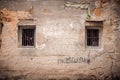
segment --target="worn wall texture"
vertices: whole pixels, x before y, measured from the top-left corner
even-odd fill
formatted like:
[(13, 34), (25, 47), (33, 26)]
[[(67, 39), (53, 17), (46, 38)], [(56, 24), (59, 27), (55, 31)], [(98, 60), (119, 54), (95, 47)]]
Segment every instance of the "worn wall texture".
[[(1, 44), (0, 53), (0, 80), (83, 80), (120, 80), (120, 4), (119, 0), (91, 0), (0, 0), (0, 20), (3, 25), (0, 26), (0, 40), (1, 38), (0, 46)], [(103, 21), (101, 39), (101, 43), (100, 47), (96, 48), (93, 47), (91, 48), (86, 47), (85, 41), (85, 25), (87, 18), (91, 21)], [(18, 47), (18, 25), (36, 25), (36, 44), (35, 48), (22, 48)], [(66, 61), (72, 60), (70, 63)], [(79, 62), (75, 61), (79, 59)]]

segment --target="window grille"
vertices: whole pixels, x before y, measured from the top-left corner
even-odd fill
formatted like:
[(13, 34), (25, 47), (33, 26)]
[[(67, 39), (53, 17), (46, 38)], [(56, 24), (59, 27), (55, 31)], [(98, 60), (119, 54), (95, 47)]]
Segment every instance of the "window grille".
[(35, 26), (31, 26), (33, 25), (29, 26), (19, 26), (18, 29), (18, 35), (19, 47), (35, 47)]
[(34, 46), (34, 29), (22, 29), (22, 46)]
[(87, 29), (87, 46), (99, 46), (99, 29)]

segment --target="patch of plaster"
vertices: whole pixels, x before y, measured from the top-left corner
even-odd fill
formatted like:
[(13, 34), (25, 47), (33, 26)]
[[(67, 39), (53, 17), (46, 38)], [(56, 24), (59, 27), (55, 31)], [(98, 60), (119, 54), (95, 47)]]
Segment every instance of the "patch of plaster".
[(42, 44), (37, 46), (37, 48), (40, 48), (38, 49), (43, 50), (45, 48), (46, 44), (44, 43)]
[(65, 7), (71, 7), (79, 9), (78, 8), (84, 9), (88, 9), (89, 6), (90, 5), (84, 2), (78, 3), (69, 2), (66, 2), (65, 5)]
[(70, 23), (70, 26), (73, 30), (74, 27), (72, 23)]
[(60, 36), (64, 34), (64, 31), (60, 30), (56, 31), (52, 29), (51, 30), (49, 29), (43, 28), (43, 33), (45, 36), (45, 37), (49, 36), (53, 36), (56, 37)]

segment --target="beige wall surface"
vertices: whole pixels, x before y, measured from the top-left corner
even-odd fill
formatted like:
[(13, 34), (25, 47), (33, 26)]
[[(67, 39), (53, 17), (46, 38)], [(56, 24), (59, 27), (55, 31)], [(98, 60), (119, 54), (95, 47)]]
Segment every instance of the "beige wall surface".
[[(0, 80), (119, 80), (120, 78), (120, 21), (120, 8), (119, 3), (117, 0), (101, 2), (96, 0), (52, 0), (14, 0), (0, 0), (0, 20), (4, 27), (0, 29), (0, 41), (1, 39), (0, 46), (1, 44), (0, 53)], [(18, 26), (31, 26), (36, 25), (35, 38), (35, 48), (24, 48), (19, 46), (18, 33), (19, 33)], [(90, 47), (86, 46), (86, 26), (90, 27), (94, 27), (94, 24), (98, 28), (100, 28), (100, 46), (96, 47)]]

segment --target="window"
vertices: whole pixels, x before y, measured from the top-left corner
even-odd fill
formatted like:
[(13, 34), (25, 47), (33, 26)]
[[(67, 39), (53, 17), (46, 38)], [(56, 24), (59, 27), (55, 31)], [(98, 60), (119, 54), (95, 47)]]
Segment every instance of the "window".
[(0, 22), (0, 35), (2, 33), (3, 23)]
[(86, 33), (87, 39), (87, 46), (99, 46), (99, 29), (87, 29), (86, 32), (87, 30), (87, 35)]
[(35, 26), (19, 26), (19, 38), (18, 36), (19, 42), (19, 46), (24, 47), (35, 47)]
[(103, 20), (86, 20), (85, 24), (86, 28), (86, 46), (89, 47), (100, 47), (101, 45), (102, 32), (103, 26)]
[(3, 25), (4, 24), (0, 22), (0, 49), (1, 47), (2, 41), (1, 38), (2, 31)]

